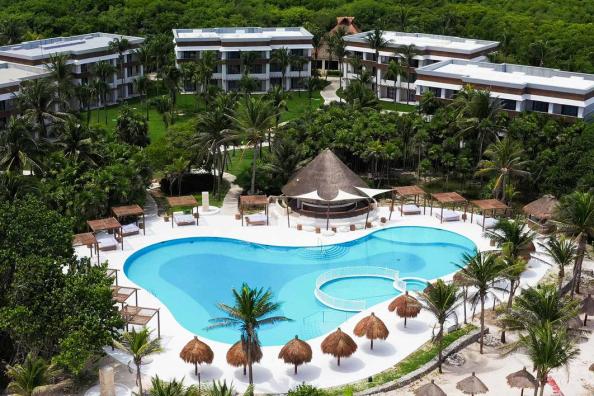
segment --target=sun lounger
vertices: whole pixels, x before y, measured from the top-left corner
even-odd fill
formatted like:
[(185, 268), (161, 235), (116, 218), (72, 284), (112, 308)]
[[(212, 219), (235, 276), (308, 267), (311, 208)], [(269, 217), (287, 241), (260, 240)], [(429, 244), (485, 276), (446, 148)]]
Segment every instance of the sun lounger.
[(96, 237), (96, 241), (97, 239), (99, 249), (103, 251), (114, 250), (116, 250), (117, 246), (117, 241), (113, 235), (107, 234), (103, 234), (101, 235), (97, 235)]
[[(485, 229), (490, 229), (495, 227), (498, 222), (498, 220), (494, 218), (490, 217), (488, 217), (484, 219), (484, 225)], [(475, 216), (475, 223), (480, 226), (482, 227), (483, 225), (483, 218), (479, 216)]]
[(402, 212), (403, 215), (416, 215), (421, 214), (421, 210), (417, 205), (413, 204), (406, 204), (402, 206), (402, 209), (399, 205), (398, 210)]
[(139, 228), (136, 224), (132, 223), (130, 224), (128, 224), (122, 225), (122, 234), (123, 236), (127, 236), (139, 234), (140, 229)]
[(443, 218), (441, 218), (441, 209), (440, 211), (439, 209), (435, 211), (434, 216), (443, 221), (449, 222), (452, 221), (459, 221), (460, 219), (460, 215), (456, 212), (448, 209), (444, 209), (443, 212)]
[(253, 225), (251, 226), (262, 225), (266, 225), (267, 223), (267, 217), (263, 214), (255, 214), (251, 215), (245, 216), (245, 218), (247, 225)]
[(190, 214), (185, 214), (181, 212), (177, 212), (173, 214), (173, 220), (177, 226), (190, 225), (196, 224), (195, 223), (195, 218)]

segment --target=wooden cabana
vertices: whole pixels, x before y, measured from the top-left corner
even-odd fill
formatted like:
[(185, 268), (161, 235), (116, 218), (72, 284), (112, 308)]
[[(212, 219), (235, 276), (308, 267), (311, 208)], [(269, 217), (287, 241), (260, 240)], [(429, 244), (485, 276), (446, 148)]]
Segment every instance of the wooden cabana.
[[(113, 207), (111, 210), (115, 218), (119, 221), (123, 218), (127, 218), (134, 217), (136, 226), (139, 227), (139, 219), (142, 218), (142, 224), (143, 234), (146, 235), (146, 229), (145, 216), (143, 208), (136, 204), (131, 205)], [(131, 230), (130, 234), (138, 233), (138, 230)], [(123, 225), (123, 235), (128, 236), (124, 227)]]
[(471, 207), (471, 224), (473, 220), (474, 208), (477, 208), (479, 213), (482, 215), (482, 229), (484, 232), (485, 228), (486, 218), (489, 213), (493, 219), (498, 213), (504, 216), (508, 215), (507, 214), (507, 210), (510, 209), (506, 204), (498, 200), (494, 199), (486, 199), (482, 200), (474, 200), (470, 201)]
[[(239, 197), (239, 208), (242, 225), (243, 226), (245, 221), (249, 225), (269, 225), (268, 197), (264, 195), (245, 195)], [(252, 220), (250, 218), (244, 217), (244, 213), (246, 208), (258, 208), (263, 206), (265, 215), (259, 218)]]
[(409, 186), (400, 186), (392, 188), (392, 201), (390, 209), (390, 213), (389, 217), (391, 220), (391, 216), (394, 209), (395, 195), (400, 196), (400, 207), (401, 215), (404, 215), (404, 204), (406, 200), (412, 199), (415, 205), (419, 204), (422, 197), (423, 201), (423, 214), (425, 214), (426, 198), (426, 192), (420, 187), (416, 185)]
[[(169, 212), (174, 208), (180, 208), (189, 209), (192, 213), (195, 220), (196, 226), (198, 226), (199, 218), (198, 210), (194, 214), (194, 208), (198, 209), (198, 203), (194, 196), (189, 195), (187, 196), (177, 196), (167, 197), (167, 201), (169, 206), (168, 213), (171, 217), (171, 224), (173, 229), (175, 221), (174, 214)], [(178, 225), (191, 224), (187, 221), (178, 223)]]
[(75, 234), (73, 237), (73, 241), (72, 243), (73, 247), (83, 246), (87, 246), (90, 250), (90, 256), (93, 257), (93, 251), (95, 251), (97, 255), (97, 264), (101, 263), (100, 262), (99, 253), (99, 248), (97, 240), (94, 234), (90, 232), (85, 233)]
[[(117, 242), (118, 238), (121, 245), (123, 251), (123, 237), (121, 233), (121, 225), (117, 219), (113, 217), (108, 218), (92, 220), (87, 221), (88, 228), (91, 230), (95, 237), (97, 237), (97, 233), (101, 231), (106, 231), (111, 234), (111, 233), (115, 234), (113, 236)], [(97, 239), (99, 249), (103, 248), (101, 247), (102, 243), (105, 243), (105, 249), (108, 249), (110, 245), (108, 243), (109, 241), (105, 240)]]
[(114, 282), (117, 287), (118, 283), (118, 275), (119, 269), (111, 268), (107, 268), (106, 271), (106, 276), (109, 277), (114, 278)]
[[(464, 206), (464, 214), (466, 214), (466, 210), (467, 200), (457, 192), (445, 192), (441, 193), (432, 193), (431, 195), (430, 214), (432, 215), (434, 201), (437, 201), (440, 205), (441, 209), (440, 216), (440, 222), (443, 223), (444, 219), (444, 210), (445, 206), (451, 205), (452, 210), (459, 206)], [(450, 221), (454, 219), (448, 218), (447, 220)]]
[(138, 305), (138, 288), (132, 287), (115, 285), (111, 287), (113, 297), (112, 297), (115, 302), (121, 304), (123, 310), (126, 301), (133, 295), (135, 296), (135, 304)]
[(136, 325), (145, 326), (156, 316), (157, 320), (157, 324), (158, 338), (160, 338), (160, 312), (158, 308), (153, 308), (125, 305), (120, 311), (124, 320), (126, 324), (126, 331), (129, 325)]
[(541, 232), (551, 231), (552, 228), (547, 229), (547, 222), (552, 218), (554, 210), (558, 206), (559, 202), (554, 196), (547, 194), (523, 207), (523, 211), (528, 217), (529, 223), (535, 227)]

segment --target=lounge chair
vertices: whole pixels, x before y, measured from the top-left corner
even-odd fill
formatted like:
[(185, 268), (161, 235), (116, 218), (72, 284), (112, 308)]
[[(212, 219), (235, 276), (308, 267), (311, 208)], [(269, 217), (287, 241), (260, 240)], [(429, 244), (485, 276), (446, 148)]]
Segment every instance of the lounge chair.
[(173, 214), (173, 220), (177, 226), (190, 225), (196, 224), (195, 223), (195, 219), (192, 214), (186, 214), (182, 212), (177, 212)]
[(433, 215), (442, 221), (448, 222), (455, 221), (459, 221), (460, 219), (460, 215), (456, 212), (448, 209), (444, 209), (443, 212), (443, 217), (442, 219), (441, 209), (437, 209)]
[(140, 229), (136, 224), (132, 223), (131, 224), (127, 224), (123, 225), (121, 231), (123, 236), (129, 236), (139, 234)]
[(97, 239), (99, 249), (103, 251), (116, 250), (117, 248), (117, 244), (118, 242), (114, 236), (110, 234), (101, 234), (96, 236), (96, 241)]
[(421, 208), (414, 204), (406, 204), (402, 206), (403, 207), (398, 206), (398, 211), (401, 211), (403, 215), (417, 215), (421, 214)]
[[(498, 222), (498, 220), (494, 218), (490, 217), (486, 217), (484, 220), (484, 225), (485, 229), (491, 229), (495, 227)], [(479, 216), (476, 216), (474, 222), (478, 225), (482, 227), (483, 225), (483, 218)]]
[(266, 225), (267, 223), (267, 219), (266, 215), (259, 213), (261, 214), (256, 214), (245, 216), (245, 219), (248, 226)]

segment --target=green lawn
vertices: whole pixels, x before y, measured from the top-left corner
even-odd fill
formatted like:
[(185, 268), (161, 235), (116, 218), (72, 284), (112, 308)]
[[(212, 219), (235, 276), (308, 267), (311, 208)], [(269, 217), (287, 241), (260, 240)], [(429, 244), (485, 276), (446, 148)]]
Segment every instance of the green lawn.
[(227, 172), (236, 176), (237, 176), (245, 170), (251, 167), (253, 156), (253, 149), (236, 149), (234, 155), (230, 152), (231, 160)]
[(401, 112), (411, 112), (416, 110), (416, 106), (414, 105), (410, 105), (402, 103), (398, 103), (383, 101), (384, 100), (380, 101), (380, 108), (382, 109)]
[[(287, 108), (288, 110), (281, 115), (281, 121), (288, 121), (297, 118), (306, 112), (310, 108), (310, 104), (309, 97), (307, 92), (300, 92), (300, 94), (295, 92), (291, 92), (287, 101)], [(315, 91), (312, 95), (311, 105), (311, 109), (316, 109), (322, 106), (324, 102), (323, 98), (321, 96), (320, 91)]]

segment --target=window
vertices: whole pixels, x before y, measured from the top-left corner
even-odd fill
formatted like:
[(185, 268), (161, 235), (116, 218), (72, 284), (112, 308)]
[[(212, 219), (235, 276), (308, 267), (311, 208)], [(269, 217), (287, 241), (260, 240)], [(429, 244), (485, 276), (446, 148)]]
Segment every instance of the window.
[(237, 80), (230, 80), (232, 81), (228, 81), (227, 84), (228, 90), (233, 91), (239, 91), (240, 87), (239, 81)]
[(387, 90), (387, 97), (393, 99), (395, 98), (397, 91), (394, 87), (388, 87)]
[(441, 88), (431, 87), (429, 87), (429, 91), (433, 93), (435, 97), (440, 98), (441, 98), (441, 94), (442, 90)]
[(455, 95), (457, 92), (456, 90), (446, 89), (445, 90), (445, 99), (453, 99)]
[(501, 102), (503, 109), (515, 111), (516, 109), (516, 101), (514, 100), (506, 99), (502, 99)]
[(280, 86), (282, 83), (281, 78), (271, 78), (270, 81), (271, 86)]
[(270, 72), (281, 72), (282, 70), (281, 66), (278, 63), (274, 62), (270, 64)]
[(81, 73), (87, 73), (88, 71), (88, 64), (81, 64)]
[(578, 115), (578, 108), (577, 106), (563, 105), (561, 107), (561, 114), (566, 116), (577, 117)]
[(255, 65), (251, 65), (250, 70), (249, 72), (253, 74), (260, 74), (265, 73), (264, 66), (265, 65), (259, 64), (253, 64)]
[(240, 59), (241, 57), (240, 52), (238, 51), (234, 51), (232, 52), (228, 52), (227, 55), (227, 59)]
[(291, 49), (291, 55), (298, 57), (302, 57), (306, 56), (305, 50), (303, 49)]
[(229, 64), (231, 65), (227, 65), (227, 74), (240, 74), (241, 72), (241, 68), (239, 64)]
[(338, 62), (339, 61), (326, 61), (326, 69), (329, 70), (338, 70), (339, 67)]
[(295, 78), (291, 78), (291, 89), (302, 89), (304, 85), (303, 84), (303, 79)]
[(548, 109), (549, 105), (547, 102), (537, 101), (532, 101), (531, 110), (537, 112), (548, 112)]

